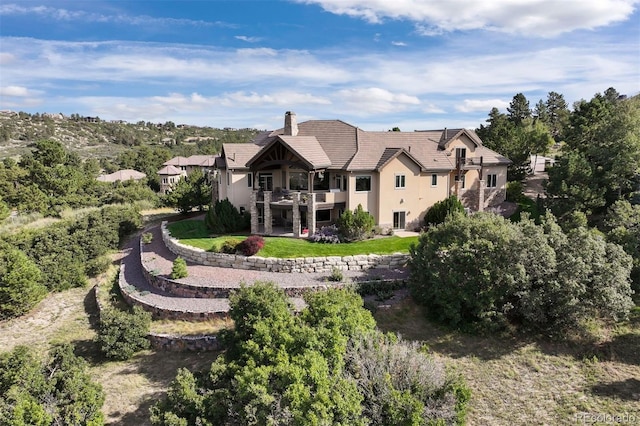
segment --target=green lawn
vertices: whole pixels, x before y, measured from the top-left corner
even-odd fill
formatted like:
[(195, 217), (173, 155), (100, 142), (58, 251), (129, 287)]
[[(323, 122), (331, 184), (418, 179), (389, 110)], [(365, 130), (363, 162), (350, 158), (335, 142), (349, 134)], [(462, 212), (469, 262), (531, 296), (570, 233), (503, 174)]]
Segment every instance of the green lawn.
[[(394, 236), (363, 241), (343, 244), (323, 244), (310, 242), (305, 239), (301, 239), (278, 237), (265, 237), (265, 247), (256, 255), (264, 257), (292, 258), (297, 257), (335, 256), (344, 256), (362, 254), (389, 254), (399, 252), (407, 253), (411, 244), (417, 244), (418, 236), (402, 238)], [(217, 249), (226, 240), (232, 238), (243, 240), (249, 235), (229, 235), (217, 237), (211, 237), (202, 220), (186, 220), (167, 225), (171, 235), (178, 239), (181, 243), (207, 250)]]

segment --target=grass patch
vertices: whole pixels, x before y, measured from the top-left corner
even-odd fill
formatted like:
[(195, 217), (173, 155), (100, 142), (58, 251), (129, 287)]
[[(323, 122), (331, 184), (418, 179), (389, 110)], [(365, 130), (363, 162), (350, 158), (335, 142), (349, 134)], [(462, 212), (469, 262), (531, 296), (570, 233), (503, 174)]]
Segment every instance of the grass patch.
[(520, 222), (522, 213), (528, 213), (530, 218), (531, 218), (537, 223), (539, 223), (540, 216), (544, 213), (538, 206), (535, 200), (532, 199), (523, 195), (524, 196), (519, 197), (517, 201), (518, 209), (509, 219), (514, 222)]
[[(327, 244), (313, 243), (305, 239), (278, 237), (265, 237), (265, 247), (257, 253), (258, 256), (284, 258), (331, 256), (344, 256), (362, 254), (389, 254), (398, 252), (407, 253), (411, 244), (417, 244), (418, 236), (402, 238), (395, 236), (391, 236), (349, 243), (337, 244)], [(246, 239), (247, 235), (228, 235), (216, 237), (211, 237), (203, 222), (199, 220), (186, 220), (167, 225), (171, 235), (178, 239), (181, 243), (206, 250), (217, 251), (226, 240), (231, 238), (241, 240)]]

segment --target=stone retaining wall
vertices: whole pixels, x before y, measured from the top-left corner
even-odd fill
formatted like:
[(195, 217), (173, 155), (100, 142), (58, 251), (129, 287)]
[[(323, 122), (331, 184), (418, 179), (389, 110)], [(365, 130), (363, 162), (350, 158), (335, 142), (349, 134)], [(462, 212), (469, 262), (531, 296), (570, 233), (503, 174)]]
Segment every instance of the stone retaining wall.
[(156, 306), (143, 299), (143, 294), (138, 292), (136, 288), (128, 284), (125, 279), (125, 265), (121, 263), (119, 277), (119, 288), (122, 295), (126, 302), (131, 305), (138, 305), (146, 311), (151, 312), (155, 319), (166, 319), (192, 321), (204, 321), (212, 319), (223, 319), (228, 318), (228, 312), (207, 312), (185, 311), (172, 310), (169, 308)]
[[(222, 345), (217, 336), (217, 335), (186, 336), (182, 336), (163, 334), (149, 333), (146, 337), (150, 340), (151, 347), (157, 350), (172, 351), (217, 351), (222, 349)], [(100, 318), (103, 307), (100, 301), (97, 284), (93, 289), (96, 304), (98, 311), (98, 318)]]
[(392, 269), (402, 267), (406, 264), (409, 258), (409, 254), (398, 253), (389, 255), (378, 255), (374, 254), (366, 255), (314, 257), (294, 258), (267, 258), (256, 256), (246, 256), (209, 252), (195, 247), (184, 245), (171, 236), (166, 226), (167, 222), (162, 222), (161, 229), (163, 241), (170, 251), (186, 260), (203, 265), (238, 269), (253, 270), (269, 272), (299, 273), (316, 272), (325, 272), (330, 273), (334, 267), (343, 270), (358, 270), (374, 268)]

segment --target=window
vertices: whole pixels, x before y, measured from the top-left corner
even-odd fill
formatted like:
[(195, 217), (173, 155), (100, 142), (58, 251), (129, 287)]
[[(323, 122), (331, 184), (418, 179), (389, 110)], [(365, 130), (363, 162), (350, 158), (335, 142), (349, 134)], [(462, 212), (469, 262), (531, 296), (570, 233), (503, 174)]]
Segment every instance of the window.
[(371, 176), (356, 176), (355, 178), (356, 188), (356, 192), (364, 192), (371, 191)]
[(404, 211), (400, 211), (402, 212), (393, 212), (393, 228), (396, 229), (404, 229), (405, 227), (405, 217), (406, 215)]
[(308, 174), (305, 172), (289, 172), (289, 190), (308, 190)]
[(167, 184), (167, 178), (163, 178), (162, 181), (163, 184)]
[(327, 222), (331, 220), (331, 210), (317, 210), (316, 213), (316, 221), (319, 222)]
[(272, 191), (273, 189), (273, 177), (271, 173), (260, 173), (258, 177), (260, 189), (264, 191)]
[(346, 191), (347, 187), (347, 180), (348, 180), (347, 176), (339, 175), (340, 174), (336, 175), (335, 176), (336, 181), (335, 188), (342, 190), (342, 191)]
[(253, 173), (248, 173), (247, 176), (247, 186), (250, 188), (254, 187), (253, 186)]
[(456, 148), (456, 159), (462, 159), (466, 158), (466, 148)]
[(431, 186), (433, 187), (437, 186), (438, 176), (437, 174), (432, 174), (431, 177)]
[(486, 187), (490, 188), (494, 188), (497, 187), (497, 175), (495, 174), (490, 174), (488, 175), (487, 176), (486, 183)]
[(455, 181), (456, 183), (460, 181), (461, 183), (461, 184), (460, 188), (463, 189), (465, 188), (465, 177), (464, 175), (460, 176), (456, 175), (455, 177)]
[(398, 189), (404, 189), (406, 183), (404, 174), (399, 174), (401, 175), (395, 175), (395, 188)]
[(329, 173), (325, 171), (326, 172), (319, 172), (314, 175), (313, 184), (313, 189), (316, 190), (325, 190), (325, 191), (329, 189)]

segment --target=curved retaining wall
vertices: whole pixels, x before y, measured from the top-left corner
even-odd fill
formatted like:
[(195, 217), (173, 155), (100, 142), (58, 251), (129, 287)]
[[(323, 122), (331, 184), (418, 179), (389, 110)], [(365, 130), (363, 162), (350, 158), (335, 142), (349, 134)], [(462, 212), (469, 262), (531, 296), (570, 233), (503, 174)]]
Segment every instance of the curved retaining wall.
[(267, 258), (255, 256), (246, 256), (209, 252), (195, 247), (184, 245), (171, 236), (166, 226), (167, 221), (161, 223), (161, 229), (163, 241), (170, 251), (186, 260), (203, 265), (239, 269), (273, 272), (298, 273), (313, 272), (331, 272), (334, 267), (343, 270), (358, 270), (374, 268), (383, 268), (390, 269), (404, 266), (409, 259), (409, 254), (398, 253), (389, 255), (378, 255), (374, 254), (366, 255), (314, 257), (296, 258)]
[[(174, 351), (217, 351), (222, 349), (222, 345), (217, 336), (218, 335), (184, 336), (180, 336), (164, 334), (149, 333), (146, 337), (150, 340), (151, 347), (157, 350)], [(103, 308), (100, 301), (97, 284), (93, 289), (98, 312), (99, 319)]]
[(142, 298), (136, 289), (128, 284), (125, 279), (125, 265), (121, 263), (119, 275), (119, 288), (122, 295), (126, 302), (131, 305), (138, 305), (146, 311), (151, 312), (154, 318), (161, 319), (181, 320), (192, 321), (203, 321), (211, 319), (221, 319), (228, 318), (228, 312), (208, 312), (173, 310), (166, 307), (160, 307), (152, 304)]

